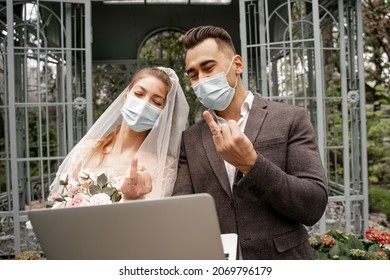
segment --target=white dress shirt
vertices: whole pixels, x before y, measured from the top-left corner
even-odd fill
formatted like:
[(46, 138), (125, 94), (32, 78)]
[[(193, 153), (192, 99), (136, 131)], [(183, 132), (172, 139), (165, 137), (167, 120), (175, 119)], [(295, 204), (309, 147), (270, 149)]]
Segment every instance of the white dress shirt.
[[(248, 90), (248, 94), (244, 102), (241, 107), (240, 119), (239, 119), (237, 123), (241, 131), (244, 132), (244, 131), (247, 121), (252, 105), (254, 97), (253, 93), (249, 92)], [(234, 166), (229, 163), (225, 161), (225, 164), (230, 183), (230, 187), (232, 188), (236, 169)], [(216, 115), (214, 111), (210, 110), (210, 111), (219, 124), (220, 125), (227, 122), (225, 119), (220, 117)]]

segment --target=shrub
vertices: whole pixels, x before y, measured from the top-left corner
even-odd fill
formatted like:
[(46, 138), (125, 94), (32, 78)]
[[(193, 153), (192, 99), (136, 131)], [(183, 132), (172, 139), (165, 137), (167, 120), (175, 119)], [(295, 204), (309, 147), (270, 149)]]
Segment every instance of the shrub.
[(369, 191), (369, 211), (371, 212), (384, 213), (389, 219), (390, 215), (390, 191), (382, 188), (370, 188)]
[(26, 251), (22, 251), (19, 255), (15, 256), (15, 260), (38, 260), (42, 259), (42, 257), (40, 253), (34, 250), (28, 250)]
[(376, 230), (367, 230), (366, 235), (367, 240), (359, 240), (354, 233), (347, 233), (337, 230), (330, 230), (329, 232), (320, 236), (313, 236), (309, 238), (309, 242), (313, 250), (315, 258), (319, 260), (388, 260), (390, 257), (390, 250), (385, 246), (390, 244), (390, 233), (382, 233)]

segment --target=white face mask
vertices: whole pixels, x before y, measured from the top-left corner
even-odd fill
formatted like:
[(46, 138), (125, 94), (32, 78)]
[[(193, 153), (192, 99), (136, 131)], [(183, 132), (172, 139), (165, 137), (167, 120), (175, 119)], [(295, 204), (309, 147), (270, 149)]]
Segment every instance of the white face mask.
[(234, 88), (231, 87), (228, 82), (226, 76), (230, 69), (235, 58), (233, 58), (228, 69), (226, 73), (222, 72), (213, 76), (200, 80), (196, 83), (192, 85), (192, 87), (197, 97), (202, 104), (207, 108), (213, 110), (221, 111), (226, 109), (230, 104), (233, 98), (237, 84), (238, 80), (238, 76), (237, 75)]
[(121, 113), (129, 128), (137, 132), (140, 132), (152, 129), (162, 111), (163, 110), (153, 105), (146, 101), (136, 97), (128, 93), (126, 101), (123, 105), (121, 109)]

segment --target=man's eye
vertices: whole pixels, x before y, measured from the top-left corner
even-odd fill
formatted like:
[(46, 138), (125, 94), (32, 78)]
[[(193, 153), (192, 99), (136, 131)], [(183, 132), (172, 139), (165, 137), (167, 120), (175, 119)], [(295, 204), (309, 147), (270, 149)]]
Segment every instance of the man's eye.
[(193, 75), (189, 75), (189, 77), (191, 80), (196, 79), (196, 77), (199, 75), (197, 74), (191, 74)]

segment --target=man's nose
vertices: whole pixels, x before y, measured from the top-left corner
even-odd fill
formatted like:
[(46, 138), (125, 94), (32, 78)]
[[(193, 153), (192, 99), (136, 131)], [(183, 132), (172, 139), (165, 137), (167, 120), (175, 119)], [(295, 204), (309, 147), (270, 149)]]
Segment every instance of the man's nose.
[(208, 77), (210, 76), (206, 73), (199, 72), (198, 75), (198, 81)]

